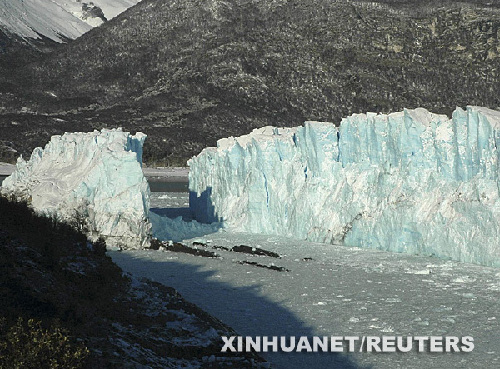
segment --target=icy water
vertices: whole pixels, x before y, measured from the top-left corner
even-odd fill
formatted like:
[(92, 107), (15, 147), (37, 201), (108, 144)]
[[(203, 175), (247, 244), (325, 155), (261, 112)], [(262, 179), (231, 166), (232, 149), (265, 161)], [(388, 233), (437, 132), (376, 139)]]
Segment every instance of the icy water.
[(188, 182), (167, 182), (155, 180), (148, 180), (151, 192), (188, 192)]
[[(500, 368), (500, 269), (465, 264), (428, 257), (423, 257), (313, 243), (273, 236), (241, 234), (222, 228), (219, 232), (198, 236), (196, 240), (208, 242), (207, 250), (218, 252), (220, 258), (206, 258), (177, 253), (157, 251), (127, 251), (110, 253), (114, 261), (126, 271), (138, 276), (147, 277), (175, 288), (187, 299), (234, 328), (240, 335), (259, 336), (299, 336), (303, 335), (370, 336), (473, 336), (475, 348), (471, 353), (362, 353), (344, 355), (324, 353), (274, 353), (262, 354), (277, 368)], [(152, 207), (170, 209), (174, 214), (176, 208), (187, 205), (187, 193), (153, 194)], [(241, 244), (277, 252), (282, 258), (255, 256), (222, 250), (220, 246), (229, 248)], [(284, 267), (290, 271), (282, 272), (239, 263), (248, 261), (270, 266)]]

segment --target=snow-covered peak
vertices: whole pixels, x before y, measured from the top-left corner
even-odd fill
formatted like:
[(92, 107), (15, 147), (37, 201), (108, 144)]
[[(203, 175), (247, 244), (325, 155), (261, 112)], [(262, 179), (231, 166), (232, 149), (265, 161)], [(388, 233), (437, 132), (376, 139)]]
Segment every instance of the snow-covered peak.
[(83, 0), (0, 0), (0, 29), (15, 34), (24, 38), (38, 38), (42, 35), (54, 41), (63, 42), (64, 38), (75, 39), (84, 33), (110, 19), (139, 2), (139, 0), (95, 0), (91, 1)]

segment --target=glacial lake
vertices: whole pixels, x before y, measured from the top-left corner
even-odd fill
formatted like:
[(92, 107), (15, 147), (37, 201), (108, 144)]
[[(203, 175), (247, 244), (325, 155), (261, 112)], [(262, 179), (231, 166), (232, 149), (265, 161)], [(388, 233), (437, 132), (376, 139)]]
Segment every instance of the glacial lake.
[[(188, 192), (188, 181), (181, 182), (177, 181), (177, 182), (162, 181), (155, 178), (155, 180), (149, 180), (149, 183), (151, 192)], [(7, 176), (0, 176), (0, 183), (2, 183)]]

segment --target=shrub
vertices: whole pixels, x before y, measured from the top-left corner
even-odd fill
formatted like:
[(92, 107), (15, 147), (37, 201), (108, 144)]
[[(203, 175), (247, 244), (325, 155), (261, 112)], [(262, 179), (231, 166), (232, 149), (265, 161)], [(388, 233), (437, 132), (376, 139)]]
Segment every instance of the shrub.
[(55, 369), (61, 368), (68, 369), (76, 369), (84, 367), (86, 359), (89, 354), (88, 349), (81, 344), (76, 344), (72, 343), (66, 330), (58, 327), (48, 329), (44, 329), (41, 322), (33, 319), (25, 320), (19, 318), (15, 324), (8, 327), (5, 317), (0, 320), (0, 368), (4, 369), (17, 368), (29, 369), (31, 368), (42, 369), (46, 368)]

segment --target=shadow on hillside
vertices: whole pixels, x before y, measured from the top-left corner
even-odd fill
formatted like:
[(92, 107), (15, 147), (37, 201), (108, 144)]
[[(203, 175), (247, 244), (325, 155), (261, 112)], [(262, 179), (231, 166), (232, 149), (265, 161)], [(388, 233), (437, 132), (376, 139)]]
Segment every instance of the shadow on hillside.
[[(259, 336), (296, 336), (314, 336), (314, 331), (292, 313), (278, 304), (259, 294), (257, 285), (241, 287), (234, 286), (227, 283), (218, 281), (214, 271), (201, 270), (200, 266), (182, 263), (173, 260), (155, 261), (144, 254), (144, 259), (139, 252), (135, 257), (125, 252), (113, 252), (109, 254), (116, 263), (126, 271), (131, 273), (137, 277), (145, 277), (175, 288), (184, 297), (234, 329), (239, 334), (252, 337)], [(347, 356), (336, 353), (279, 353), (262, 353), (261, 355), (272, 363), (273, 367), (286, 369), (297, 368), (334, 368), (351, 369), (362, 368)], [(331, 332), (332, 335), (341, 335), (343, 332)]]

